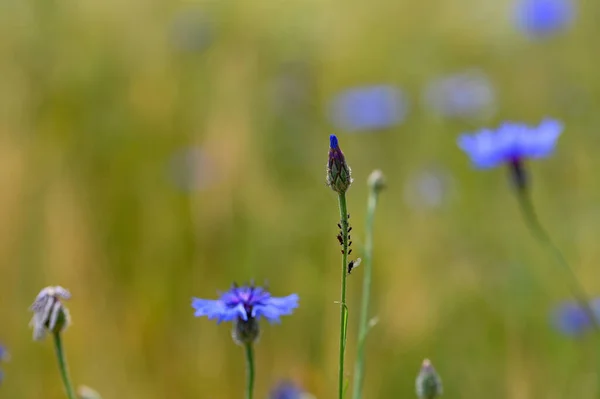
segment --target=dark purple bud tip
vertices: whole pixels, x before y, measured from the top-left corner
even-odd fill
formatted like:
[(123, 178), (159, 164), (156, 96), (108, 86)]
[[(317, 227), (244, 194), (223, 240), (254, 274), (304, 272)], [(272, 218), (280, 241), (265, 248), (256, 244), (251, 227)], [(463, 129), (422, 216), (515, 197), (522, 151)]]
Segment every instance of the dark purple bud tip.
[(330, 148), (333, 149), (337, 149), (338, 147), (338, 140), (336, 136), (337, 135), (332, 134), (331, 136), (330, 134)]

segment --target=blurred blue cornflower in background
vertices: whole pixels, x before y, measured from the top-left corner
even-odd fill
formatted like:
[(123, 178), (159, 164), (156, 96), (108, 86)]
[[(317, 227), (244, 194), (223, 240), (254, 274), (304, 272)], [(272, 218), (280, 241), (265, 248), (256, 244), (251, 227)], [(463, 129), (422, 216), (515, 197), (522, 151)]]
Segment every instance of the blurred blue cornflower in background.
[(272, 78), (269, 89), (270, 89), (271, 103), (275, 114), (287, 118), (298, 117), (303, 111), (307, 111), (315, 84), (311, 63), (307, 60), (299, 59), (298, 60), (285, 62), (280, 65), (276, 73)]
[(203, 51), (210, 46), (213, 40), (214, 32), (213, 26), (206, 14), (196, 7), (185, 7), (175, 13), (172, 20), (169, 33), (171, 46), (178, 51), (189, 53), (198, 53)]
[(404, 200), (412, 209), (431, 209), (438, 208), (446, 204), (455, 192), (454, 182), (452, 177), (446, 169), (432, 165), (413, 172), (406, 180), (404, 188)]
[(292, 383), (287, 381), (284, 381), (275, 386), (275, 387), (271, 392), (268, 399), (301, 399), (302, 390)]
[(307, 393), (295, 384), (289, 381), (282, 381), (275, 386), (272, 390), (269, 395), (269, 399), (311, 399), (315, 397)]
[(565, 29), (570, 26), (575, 16), (575, 3), (571, 0), (517, 0), (514, 11), (514, 17), (517, 28), (527, 35), (534, 38), (545, 37)]
[(208, 188), (213, 183), (218, 180), (216, 169), (213, 161), (209, 155), (202, 148), (196, 147), (187, 147), (176, 151), (171, 157), (168, 162), (168, 178), (177, 188), (183, 191), (188, 192), (200, 191)]
[[(553, 326), (560, 332), (571, 337), (577, 337), (582, 335), (593, 327), (593, 323), (585, 309), (578, 303), (574, 301), (566, 301), (557, 306), (552, 312), (552, 316), (551, 317)], [(590, 307), (596, 318), (600, 323), (600, 297), (591, 301), (590, 302)]]
[(473, 134), (461, 135), (458, 140), (458, 146), (468, 154), (475, 167), (480, 168), (492, 168), (504, 163), (514, 163), (529, 158), (538, 158), (550, 156), (554, 150), (557, 140), (563, 129), (563, 123), (550, 119), (545, 119), (537, 126), (533, 127), (521, 123), (505, 122), (495, 130), (483, 129)]
[[(0, 345), (0, 362), (2, 362), (8, 360), (9, 355), (8, 352), (5, 347), (1, 344)], [(3, 377), (4, 376), (2, 370), (0, 370), (0, 384), (2, 383)]]
[(474, 117), (484, 115), (489, 116), (494, 112), (495, 102), (495, 92), (492, 84), (489, 78), (481, 71), (477, 69), (473, 69), (435, 79), (428, 84), (425, 89), (423, 95), (423, 101), (425, 106), (441, 116), (452, 118), (463, 118)]
[(391, 85), (375, 85), (354, 88), (343, 91), (332, 100), (330, 107), (330, 115), (336, 128), (349, 132), (370, 131), (388, 128), (400, 124), (404, 119), (407, 113), (408, 101), (403, 92)]

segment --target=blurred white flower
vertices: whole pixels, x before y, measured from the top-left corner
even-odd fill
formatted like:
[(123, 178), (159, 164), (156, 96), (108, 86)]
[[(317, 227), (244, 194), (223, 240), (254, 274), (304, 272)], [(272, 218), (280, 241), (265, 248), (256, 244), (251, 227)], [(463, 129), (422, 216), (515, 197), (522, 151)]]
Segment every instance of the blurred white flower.
[(453, 187), (453, 179), (447, 171), (436, 167), (430, 167), (418, 171), (412, 174), (407, 180), (405, 184), (404, 194), (404, 198), (407, 205), (414, 209), (433, 208), (438, 208), (444, 205), (450, 199)]

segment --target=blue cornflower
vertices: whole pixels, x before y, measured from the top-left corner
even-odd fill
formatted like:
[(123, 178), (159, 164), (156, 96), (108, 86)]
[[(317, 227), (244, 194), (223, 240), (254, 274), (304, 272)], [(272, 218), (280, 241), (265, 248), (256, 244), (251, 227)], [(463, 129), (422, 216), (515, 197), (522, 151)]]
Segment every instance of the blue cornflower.
[(355, 88), (344, 91), (337, 95), (333, 100), (331, 104), (331, 116), (335, 125), (342, 130), (353, 132), (384, 129), (401, 123), (404, 119), (407, 112), (407, 100), (404, 94), (398, 89), (388, 85), (376, 85)]
[(495, 167), (501, 164), (506, 163), (510, 165), (514, 180), (518, 188), (523, 189), (526, 184), (526, 178), (522, 163), (525, 158), (538, 158), (550, 156), (554, 150), (557, 140), (563, 129), (563, 123), (550, 119), (544, 119), (537, 128), (520, 123), (506, 122), (495, 130), (484, 129), (472, 135), (461, 135), (458, 140), (458, 146), (468, 154), (475, 167), (484, 169)]
[(217, 319), (218, 323), (225, 321), (232, 321), (235, 325), (233, 332), (233, 337), (236, 342), (241, 343), (253, 342), (258, 336), (259, 330), (257, 321), (262, 317), (266, 318), (271, 323), (280, 321), (280, 316), (292, 314), (293, 309), (298, 308), (298, 294), (292, 294), (285, 297), (274, 297), (265, 289), (251, 285), (241, 287), (234, 284), (229, 291), (222, 293), (220, 298), (216, 300), (193, 298), (192, 307), (196, 310), (195, 317), (206, 316), (210, 319)]
[(481, 168), (491, 168), (507, 162), (519, 161), (526, 158), (537, 158), (549, 156), (553, 151), (558, 137), (563, 129), (562, 122), (545, 118), (536, 128), (520, 123), (505, 122), (497, 130), (484, 129), (472, 135), (462, 135), (458, 140), (458, 146), (467, 153), (476, 167)]
[[(592, 321), (584, 308), (579, 303), (572, 301), (567, 302), (563, 302), (554, 309), (552, 313), (552, 323), (556, 329), (564, 334), (572, 337), (576, 337), (580, 336), (590, 329), (593, 325)], [(600, 322), (600, 298), (591, 301), (590, 306), (597, 320)]]
[(276, 385), (269, 395), (269, 399), (302, 399), (304, 396), (304, 391), (299, 388), (298, 386), (291, 382), (287, 381), (283, 381)]
[(569, 27), (573, 20), (575, 15), (575, 5), (572, 0), (518, 0), (515, 7), (515, 12), (514, 16), (517, 27), (525, 34), (532, 37), (544, 37)]

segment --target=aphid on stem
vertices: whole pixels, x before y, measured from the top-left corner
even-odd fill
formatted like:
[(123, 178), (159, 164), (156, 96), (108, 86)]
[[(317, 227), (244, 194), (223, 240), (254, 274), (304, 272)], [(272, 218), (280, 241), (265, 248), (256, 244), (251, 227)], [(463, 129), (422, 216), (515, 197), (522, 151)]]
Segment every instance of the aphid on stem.
[(361, 261), (361, 258), (358, 258), (358, 259), (350, 261), (348, 264), (348, 269), (347, 273), (350, 274), (351, 274), (352, 270), (360, 265)]

